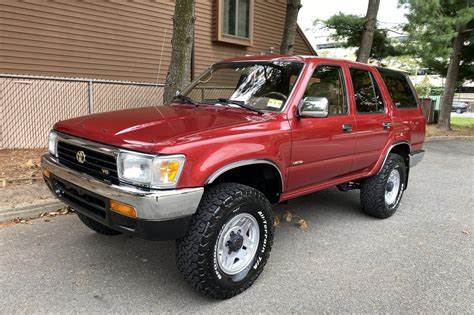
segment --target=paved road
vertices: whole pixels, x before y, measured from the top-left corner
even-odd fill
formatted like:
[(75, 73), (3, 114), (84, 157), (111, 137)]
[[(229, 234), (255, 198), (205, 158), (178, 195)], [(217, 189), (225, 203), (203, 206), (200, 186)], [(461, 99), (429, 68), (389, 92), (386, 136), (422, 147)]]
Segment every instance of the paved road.
[(427, 153), (422, 164), (412, 170), (411, 181), (400, 208), (395, 216), (387, 220), (378, 220), (361, 214), (357, 192), (342, 193), (331, 189), (300, 198), (276, 209), (277, 213), (289, 210), (306, 220), (311, 228), (304, 232), (287, 223), (278, 228), (270, 261), (262, 275), (252, 288), (232, 299), (225, 301), (216, 301), (201, 296), (190, 289), (180, 277), (174, 265), (174, 244), (170, 242), (149, 242), (124, 236), (106, 237), (95, 234), (82, 225), (74, 215), (55, 218), (50, 223), (35, 219), (32, 225), (19, 225), (0, 229), (0, 310), (5, 313), (18, 312), (170, 312), (174, 313), (201, 312), (273, 312), (277, 313), (302, 312), (474, 312), (473, 299), (473, 238), (474, 228), (473, 223), (474, 169), (474, 141), (439, 141), (426, 144)]

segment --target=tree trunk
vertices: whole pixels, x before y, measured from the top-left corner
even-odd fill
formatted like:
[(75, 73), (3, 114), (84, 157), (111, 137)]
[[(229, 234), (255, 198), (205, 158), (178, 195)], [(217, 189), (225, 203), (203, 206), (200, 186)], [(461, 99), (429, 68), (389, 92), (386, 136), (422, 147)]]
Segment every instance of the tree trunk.
[(451, 130), (450, 122), (450, 118), (453, 100), (456, 86), (458, 79), (459, 70), (461, 58), (462, 48), (464, 41), (466, 25), (459, 25), (457, 28), (457, 35), (454, 39), (453, 44), (453, 51), (450, 60), (447, 73), (446, 80), (445, 88), (441, 100), (441, 105), (440, 114), (437, 126), (437, 128), (444, 130)]
[(280, 48), (280, 54), (285, 55), (292, 55), (294, 50), (295, 32), (297, 24), (297, 19), (299, 11), (302, 6), (301, 4), (301, 0), (287, 0), (286, 15), (284, 28), (283, 32), (282, 41)]
[(374, 31), (375, 31), (380, 0), (369, 0), (365, 23), (361, 39), (360, 45), (357, 56), (357, 62), (368, 63), (369, 58), (372, 47)]
[(164, 104), (170, 102), (175, 95), (177, 90), (180, 90), (188, 84), (190, 80), (193, 39), (195, 15), (194, 14), (195, 0), (176, 0), (173, 21), (172, 52), (171, 63), (170, 63), (165, 85), (163, 100)]

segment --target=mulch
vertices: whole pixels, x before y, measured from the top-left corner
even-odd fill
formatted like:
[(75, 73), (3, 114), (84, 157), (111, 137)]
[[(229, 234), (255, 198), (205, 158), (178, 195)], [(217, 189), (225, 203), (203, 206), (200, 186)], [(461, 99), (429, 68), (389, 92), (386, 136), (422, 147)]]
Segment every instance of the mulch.
[(16, 185), (34, 182), (42, 179), (42, 176), (40, 166), (40, 161), (41, 155), (47, 151), (47, 149), (43, 148), (41, 149), (0, 149), (0, 188), (10, 185)]

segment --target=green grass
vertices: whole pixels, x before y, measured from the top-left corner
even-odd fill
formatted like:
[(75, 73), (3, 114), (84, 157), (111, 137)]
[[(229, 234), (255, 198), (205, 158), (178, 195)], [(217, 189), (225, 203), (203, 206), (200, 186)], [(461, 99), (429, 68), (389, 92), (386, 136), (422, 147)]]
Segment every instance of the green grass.
[(452, 126), (461, 127), (465, 127), (474, 128), (474, 117), (451, 117), (451, 124)]

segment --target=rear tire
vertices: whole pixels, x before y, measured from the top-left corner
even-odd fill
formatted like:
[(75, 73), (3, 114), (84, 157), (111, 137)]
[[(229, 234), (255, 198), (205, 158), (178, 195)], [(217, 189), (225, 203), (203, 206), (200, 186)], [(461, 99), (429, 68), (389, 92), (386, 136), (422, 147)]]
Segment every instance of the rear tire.
[(399, 207), (405, 187), (406, 179), (406, 166), (403, 158), (397, 154), (390, 153), (383, 167), (379, 173), (362, 181), (361, 186), (360, 196), (362, 208), (365, 213), (374, 217), (384, 219), (393, 215)]
[(273, 241), (273, 216), (269, 201), (261, 192), (245, 185), (230, 183), (223, 183), (207, 189), (201, 201), (197, 211), (193, 216), (185, 236), (176, 241), (177, 266), (186, 281), (193, 287), (203, 294), (220, 299), (226, 299), (241, 293), (251, 286), (261, 273), (269, 257)]
[(84, 215), (80, 213), (76, 213), (81, 221), (88, 227), (92, 230), (100, 234), (110, 236), (122, 234), (123, 233), (121, 233), (95, 221)]

